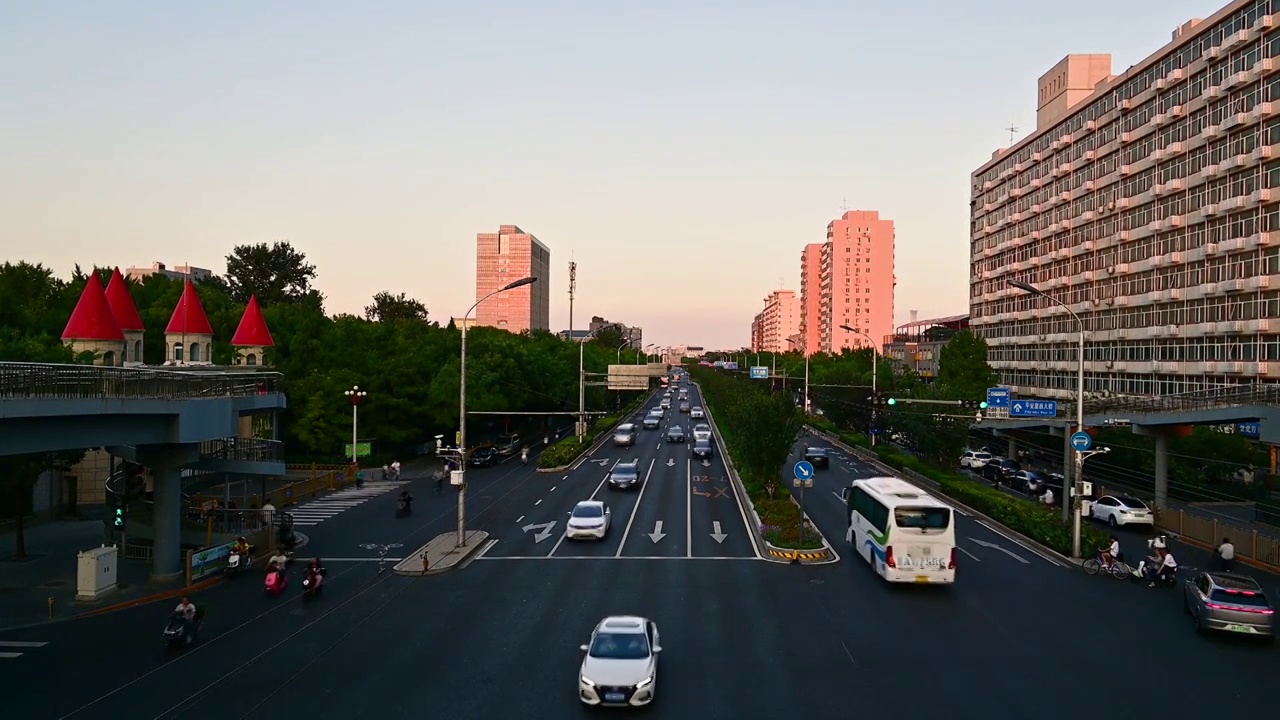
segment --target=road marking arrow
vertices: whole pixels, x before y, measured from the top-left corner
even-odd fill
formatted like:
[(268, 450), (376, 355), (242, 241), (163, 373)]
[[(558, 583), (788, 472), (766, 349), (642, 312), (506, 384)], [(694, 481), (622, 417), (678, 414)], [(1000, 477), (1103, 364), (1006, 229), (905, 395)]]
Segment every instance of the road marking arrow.
[(702, 463), (703, 467), (710, 467), (711, 465), (710, 461), (706, 459), (703, 459)]
[(590, 462), (598, 464), (602, 467), (606, 466), (609, 462), (609, 459), (600, 459), (596, 460), (591, 460)]
[(663, 521), (656, 521), (654, 531), (647, 536), (655, 543), (656, 543), (666, 536), (662, 531), (663, 527)]
[(669, 458), (666, 464), (667, 467), (671, 467), (675, 465), (674, 460)]
[(728, 536), (722, 532), (720, 521), (713, 521), (713, 529), (714, 531), (711, 535), (712, 539), (721, 544)]
[(556, 524), (556, 520), (551, 522), (536, 524), (530, 524), (522, 527), (522, 531), (527, 533), (535, 529), (541, 530), (533, 536), (537, 544), (549, 538), (552, 534), (552, 530)]
[(1000, 546), (996, 544), (986, 542), (981, 540), (970, 538), (978, 545), (1000, 551), (1008, 555), (1023, 564), (1031, 564), (1027, 560)]

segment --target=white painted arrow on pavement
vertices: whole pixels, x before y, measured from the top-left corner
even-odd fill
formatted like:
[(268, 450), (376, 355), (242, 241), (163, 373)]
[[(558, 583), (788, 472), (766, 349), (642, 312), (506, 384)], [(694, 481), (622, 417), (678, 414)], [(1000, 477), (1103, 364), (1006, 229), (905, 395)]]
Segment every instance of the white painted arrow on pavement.
[(703, 467), (709, 467), (711, 466), (711, 462), (707, 459), (703, 459), (702, 464)]
[(667, 467), (671, 467), (675, 465), (674, 460), (669, 458), (666, 464)]
[(589, 462), (600, 464), (599, 465), (602, 467), (606, 466), (609, 463), (609, 459), (600, 459), (596, 460), (594, 459)]
[(710, 536), (718, 543), (722, 543), (728, 536), (722, 532), (720, 521), (713, 521), (713, 532)]
[(663, 527), (663, 521), (656, 521), (654, 531), (647, 536), (655, 543), (656, 543), (666, 536), (662, 531)]
[(985, 547), (998, 550), (1008, 555), (1018, 561), (1024, 564), (1030, 564), (1029, 561), (998, 545), (993, 543), (989, 543), (981, 540), (970, 538), (978, 545)]
[(556, 520), (551, 522), (536, 524), (530, 524), (522, 527), (522, 531), (527, 533), (535, 529), (541, 530), (533, 536), (537, 544), (549, 538), (552, 534), (552, 530), (556, 524)]

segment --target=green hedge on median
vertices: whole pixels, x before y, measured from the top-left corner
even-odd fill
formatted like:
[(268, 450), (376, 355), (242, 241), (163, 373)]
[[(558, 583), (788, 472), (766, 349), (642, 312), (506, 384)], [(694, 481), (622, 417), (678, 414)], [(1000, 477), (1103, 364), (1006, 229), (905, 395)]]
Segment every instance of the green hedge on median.
[[(874, 451), (882, 463), (897, 469), (910, 469), (936, 482), (942, 493), (987, 516), (1006, 527), (1069, 557), (1072, 550), (1072, 534), (1070, 522), (1063, 522), (1060, 510), (1047, 507), (1025, 499), (1018, 498), (958, 474), (931, 466), (914, 457), (900, 452), (891, 446), (881, 446)], [(1087, 557), (1097, 548), (1107, 546), (1108, 534), (1094, 526), (1085, 523), (1081, 532), (1082, 553)]]
[(594, 421), (581, 441), (573, 434), (553, 444), (542, 452), (538, 459), (538, 468), (555, 468), (570, 465), (592, 446), (601, 434), (610, 430), (624, 418), (629, 416), (650, 399), (650, 393), (644, 393), (619, 411), (613, 414), (601, 417)]

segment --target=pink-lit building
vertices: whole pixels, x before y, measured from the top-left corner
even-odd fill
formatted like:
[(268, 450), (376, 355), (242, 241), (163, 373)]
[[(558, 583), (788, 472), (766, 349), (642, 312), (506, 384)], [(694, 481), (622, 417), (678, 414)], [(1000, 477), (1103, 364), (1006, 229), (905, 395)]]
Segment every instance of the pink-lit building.
[[(828, 225), (826, 242), (806, 245), (801, 257), (801, 320), (799, 330), (809, 355), (817, 352), (838, 353), (847, 348), (874, 347), (880, 352), (881, 340), (893, 332), (895, 278), (894, 274), (895, 232), (893, 220), (881, 219), (877, 211), (848, 211)], [(858, 332), (843, 330), (840, 325), (846, 325)]]
[(753, 319), (752, 351), (757, 352), (785, 353), (792, 349), (786, 339), (800, 332), (800, 301), (794, 290), (775, 290), (764, 298), (764, 309)]
[[(1069, 55), (1039, 79), (1036, 132), (999, 152), (971, 174), (971, 326), (989, 345), (989, 362), (1005, 384), (1024, 396), (1073, 397), (1076, 389), (1078, 315), (1085, 325), (1085, 392), (1130, 395), (1170, 395), (1230, 384), (1280, 381), (1280, 106), (1280, 15), (1272, 12), (1273, 0), (1238, 0), (1204, 20), (1192, 20), (1173, 31), (1171, 42), (1116, 76), (1109, 55)], [(1010, 279), (1028, 283), (1053, 299), (1031, 295), (1009, 285)]]
[(512, 282), (530, 276), (538, 277), (537, 282), (496, 295), (483, 302), (476, 310), (473, 325), (499, 328), (516, 333), (532, 330), (549, 331), (550, 267), (550, 250), (534, 236), (513, 225), (502, 225), (497, 233), (478, 233), (476, 241), (476, 296), (478, 300)]

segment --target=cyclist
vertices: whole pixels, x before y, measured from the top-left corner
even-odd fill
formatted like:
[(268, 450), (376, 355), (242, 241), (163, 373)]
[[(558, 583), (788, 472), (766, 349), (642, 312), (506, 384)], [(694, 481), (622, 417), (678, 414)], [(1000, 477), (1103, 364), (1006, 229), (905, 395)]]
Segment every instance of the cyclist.
[(1110, 543), (1108, 547), (1104, 549), (1100, 548), (1101, 558), (1104, 568), (1109, 570), (1114, 562), (1117, 560), (1120, 554), (1120, 547), (1118, 538), (1113, 535), (1110, 538)]

